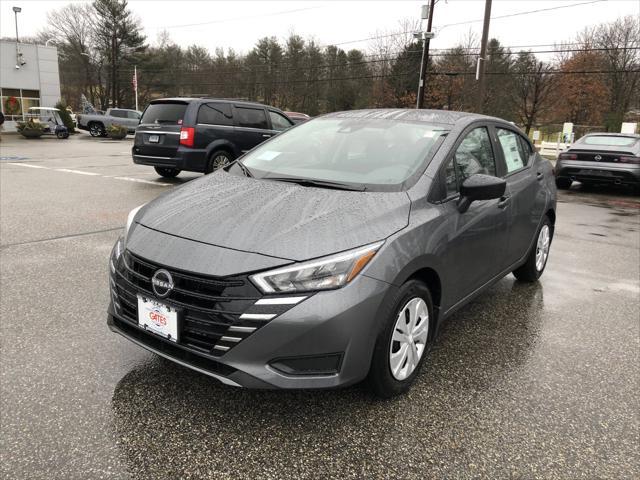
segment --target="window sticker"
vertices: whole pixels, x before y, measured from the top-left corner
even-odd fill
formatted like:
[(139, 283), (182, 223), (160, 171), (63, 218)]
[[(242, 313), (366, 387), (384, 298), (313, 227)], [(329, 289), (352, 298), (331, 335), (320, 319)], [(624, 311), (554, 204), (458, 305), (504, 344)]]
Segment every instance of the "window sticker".
[(270, 161), (278, 157), (281, 153), (282, 152), (266, 150), (258, 155), (257, 160)]

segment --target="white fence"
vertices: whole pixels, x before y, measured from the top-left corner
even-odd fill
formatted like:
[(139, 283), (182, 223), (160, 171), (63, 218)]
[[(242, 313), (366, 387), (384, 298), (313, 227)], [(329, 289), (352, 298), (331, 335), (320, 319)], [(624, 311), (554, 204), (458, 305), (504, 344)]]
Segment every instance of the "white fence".
[(539, 151), (540, 155), (547, 156), (557, 157), (559, 153), (567, 149), (572, 143), (544, 142), (541, 142)]

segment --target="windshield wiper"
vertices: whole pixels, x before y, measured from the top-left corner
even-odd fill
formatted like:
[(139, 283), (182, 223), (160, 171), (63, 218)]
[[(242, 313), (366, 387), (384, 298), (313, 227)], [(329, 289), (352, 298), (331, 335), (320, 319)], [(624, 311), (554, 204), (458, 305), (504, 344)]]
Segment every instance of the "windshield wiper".
[(337, 182), (322, 180), (318, 180), (306, 178), (288, 177), (263, 177), (260, 179), (294, 183), (303, 186), (309, 186), (341, 190), (356, 191), (365, 191), (367, 186)]
[(236, 160), (235, 162), (242, 170), (245, 175), (245, 176), (253, 178), (253, 175), (247, 166), (243, 164), (240, 160)]

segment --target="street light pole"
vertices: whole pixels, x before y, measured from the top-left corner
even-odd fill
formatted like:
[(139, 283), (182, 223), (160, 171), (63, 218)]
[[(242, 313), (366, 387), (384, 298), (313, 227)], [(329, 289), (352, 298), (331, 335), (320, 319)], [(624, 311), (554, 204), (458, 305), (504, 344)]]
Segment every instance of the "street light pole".
[[(418, 85), (417, 103), (416, 108), (423, 108), (424, 101), (425, 81), (429, 52), (430, 39), (433, 38), (433, 33), (431, 32), (434, 8), (436, 0), (430, 0), (427, 26), (427, 31), (422, 33), (423, 48), (420, 71), (419, 86)], [(423, 6), (422, 20), (425, 18), (426, 10), (426, 6)]]
[(19, 7), (15, 7), (14, 5), (13, 10), (15, 15), (15, 19), (16, 39), (16, 44), (19, 43), (18, 28), (17, 14), (21, 12), (21, 8)]

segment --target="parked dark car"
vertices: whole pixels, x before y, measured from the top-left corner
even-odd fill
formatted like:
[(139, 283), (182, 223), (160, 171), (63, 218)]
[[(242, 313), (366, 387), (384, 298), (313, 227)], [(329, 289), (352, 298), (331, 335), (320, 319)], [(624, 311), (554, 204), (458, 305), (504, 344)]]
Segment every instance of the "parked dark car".
[(465, 113), (422, 110), (366, 110), (336, 113), (313, 119), (260, 145), (229, 166), (182, 186), (131, 212), (123, 236), (117, 241), (110, 258), (111, 301), (108, 312), (108, 327), (144, 348), (231, 385), (255, 388), (331, 388), (368, 380), (377, 394), (387, 397), (406, 391), (418, 373), (444, 319), (511, 271), (520, 281), (535, 282), (545, 270), (556, 219), (556, 190), (551, 164), (536, 153), (528, 139), (518, 129), (501, 119)]
[(561, 189), (569, 189), (574, 179), (584, 184), (606, 183), (611, 184), (640, 186), (640, 135), (615, 133), (591, 133), (582, 137), (570, 146), (568, 150), (559, 154), (556, 166), (556, 186)]
[(160, 175), (166, 177), (176, 177), (182, 170), (209, 173), (227, 164), (267, 139), (293, 126), (293, 122), (277, 109), (257, 103), (205, 98), (172, 98), (152, 101), (143, 113), (140, 124), (136, 130), (134, 145), (132, 151), (134, 163), (153, 166)]

